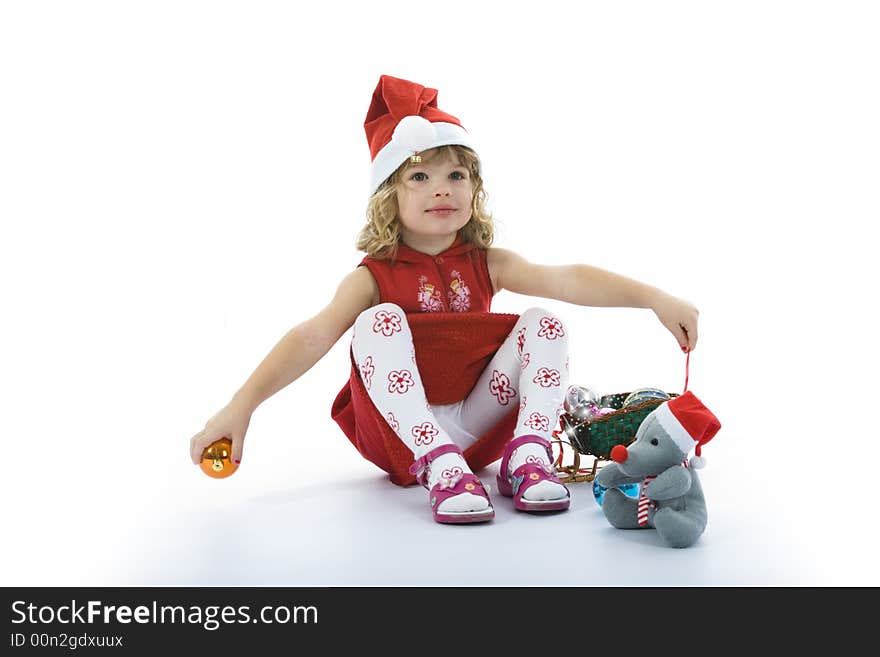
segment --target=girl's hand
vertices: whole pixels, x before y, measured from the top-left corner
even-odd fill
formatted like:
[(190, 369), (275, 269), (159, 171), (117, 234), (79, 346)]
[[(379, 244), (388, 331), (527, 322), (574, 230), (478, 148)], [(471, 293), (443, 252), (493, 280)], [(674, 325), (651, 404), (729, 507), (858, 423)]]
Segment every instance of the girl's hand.
[(190, 451), (192, 462), (197, 466), (200, 462), (203, 451), (214, 442), (222, 438), (229, 438), (232, 442), (232, 451), (231, 458), (237, 465), (241, 461), (244, 439), (250, 420), (253, 411), (244, 404), (233, 399), (229, 404), (208, 420), (204, 429), (191, 438)]
[(659, 291), (657, 296), (652, 302), (651, 307), (660, 321), (675, 337), (684, 352), (692, 351), (696, 346), (698, 334), (697, 329), (699, 311), (692, 305), (684, 300)]

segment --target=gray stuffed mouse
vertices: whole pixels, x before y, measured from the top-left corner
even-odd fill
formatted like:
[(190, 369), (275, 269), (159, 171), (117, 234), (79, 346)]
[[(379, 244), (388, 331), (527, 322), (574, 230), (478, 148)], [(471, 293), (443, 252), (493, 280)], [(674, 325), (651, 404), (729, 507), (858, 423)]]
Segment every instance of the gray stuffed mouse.
[[(701, 446), (710, 440), (720, 428), (720, 422), (691, 392), (687, 392), (660, 405), (643, 420), (636, 433), (635, 440), (627, 447), (618, 444), (610, 453), (614, 463), (606, 465), (597, 475), (596, 482), (607, 489), (602, 505), (604, 515), (612, 526), (622, 529), (655, 528), (665, 544), (678, 548), (691, 546), (702, 534), (708, 521), (704, 495), (696, 469), (702, 467)], [(640, 483), (640, 495), (638, 500), (625, 495), (616, 485)], [(696, 456), (688, 462), (688, 454), (694, 447)]]

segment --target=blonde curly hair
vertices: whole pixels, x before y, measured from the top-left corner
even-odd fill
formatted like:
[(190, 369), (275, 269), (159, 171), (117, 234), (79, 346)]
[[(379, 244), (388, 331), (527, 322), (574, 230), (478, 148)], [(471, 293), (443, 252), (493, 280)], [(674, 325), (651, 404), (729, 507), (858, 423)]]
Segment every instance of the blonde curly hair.
[[(359, 250), (376, 259), (394, 259), (400, 239), (400, 220), (398, 215), (397, 190), (405, 172), (411, 165), (409, 158), (390, 176), (386, 179), (369, 199), (366, 214), (367, 222), (359, 234), (356, 245)], [(488, 248), (492, 243), (495, 231), (493, 217), (486, 207), (487, 195), (483, 187), (479, 158), (472, 149), (457, 144), (428, 149), (420, 154), (423, 161), (442, 156), (457, 158), (459, 163), (468, 169), (473, 183), (472, 216), (468, 222), (461, 230), (462, 238), (480, 248)]]

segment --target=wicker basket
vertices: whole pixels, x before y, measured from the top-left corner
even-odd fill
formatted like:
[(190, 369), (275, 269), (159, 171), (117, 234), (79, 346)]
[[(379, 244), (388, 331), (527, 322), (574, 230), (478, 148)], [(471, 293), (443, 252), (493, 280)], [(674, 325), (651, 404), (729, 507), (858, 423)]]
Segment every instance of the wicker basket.
[[(582, 421), (564, 413), (560, 417), (560, 424), (572, 447), (580, 453), (594, 456), (600, 459), (609, 459), (612, 448), (617, 445), (627, 445), (634, 441), (637, 429), (648, 414), (666, 400), (660, 399), (650, 399), (633, 406), (622, 408), (623, 402), (630, 393), (617, 393), (601, 397), (599, 406), (617, 409), (614, 413)], [(671, 399), (680, 395), (673, 393), (668, 393)]]

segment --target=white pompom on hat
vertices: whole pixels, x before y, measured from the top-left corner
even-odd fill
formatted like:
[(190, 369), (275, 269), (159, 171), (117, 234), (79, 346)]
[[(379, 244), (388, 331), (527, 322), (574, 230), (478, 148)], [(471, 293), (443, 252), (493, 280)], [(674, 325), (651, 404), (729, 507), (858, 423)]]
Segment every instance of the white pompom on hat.
[(364, 125), (372, 160), (371, 171), (370, 194), (374, 193), (385, 180), (403, 163), (412, 156), (431, 148), (447, 145), (463, 145), (475, 150), (471, 139), (458, 118), (437, 108), (437, 90), (425, 87), (416, 83), (386, 75), (382, 75), (374, 92)]
[(698, 468), (704, 467), (705, 461), (701, 455), (701, 447), (715, 435), (721, 427), (720, 421), (692, 392), (688, 391), (680, 396), (663, 403), (654, 411), (662, 427), (686, 457), (693, 448), (696, 456), (690, 460), (691, 467)]

